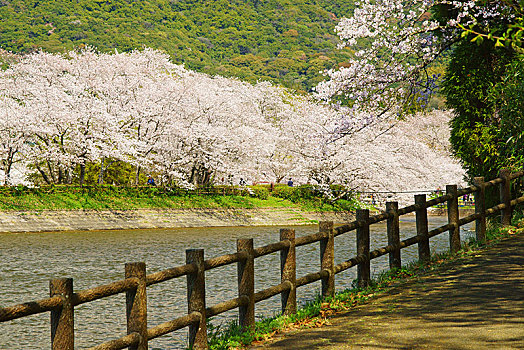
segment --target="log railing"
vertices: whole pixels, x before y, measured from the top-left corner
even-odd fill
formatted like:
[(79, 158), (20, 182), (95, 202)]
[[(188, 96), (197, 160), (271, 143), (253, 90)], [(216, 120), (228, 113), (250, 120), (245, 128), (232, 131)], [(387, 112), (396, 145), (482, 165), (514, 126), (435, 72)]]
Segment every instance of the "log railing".
[[(101, 350), (130, 348), (142, 350), (148, 348), (148, 341), (182, 328), (189, 327), (189, 344), (193, 349), (207, 349), (206, 318), (239, 308), (239, 323), (246, 331), (255, 325), (255, 303), (280, 294), (283, 314), (294, 314), (297, 309), (296, 288), (318, 281), (322, 282), (322, 297), (334, 296), (335, 290), (335, 275), (354, 266), (358, 266), (357, 279), (359, 287), (366, 287), (370, 280), (370, 260), (389, 254), (390, 268), (399, 268), (401, 264), (401, 249), (418, 243), (419, 260), (426, 261), (430, 258), (429, 239), (444, 232), (449, 231), (450, 251), (454, 253), (460, 249), (460, 226), (476, 221), (476, 239), (480, 242), (485, 242), (486, 218), (502, 211), (501, 220), (503, 225), (509, 225), (513, 206), (524, 202), (524, 196), (511, 200), (511, 180), (524, 178), (524, 171), (513, 173), (501, 170), (501, 177), (485, 182), (483, 178), (475, 178), (473, 186), (458, 190), (456, 185), (447, 185), (445, 195), (427, 201), (424, 194), (415, 195), (415, 204), (399, 209), (397, 202), (387, 202), (385, 213), (369, 216), (369, 210), (357, 210), (356, 221), (334, 228), (332, 222), (320, 222), (318, 233), (296, 238), (294, 229), (280, 229), (280, 242), (253, 248), (253, 239), (237, 239), (237, 252), (205, 260), (203, 249), (186, 249), (186, 264), (147, 275), (144, 262), (125, 264), (125, 279), (86, 290), (74, 292), (72, 278), (50, 280), (50, 297), (46, 299), (0, 308), (0, 323), (31, 315), (46, 312), (51, 312), (51, 333), (52, 349), (68, 350), (74, 348), (74, 308), (79, 305), (125, 292), (127, 323), (127, 335), (91, 348)], [(147, 286), (183, 276), (187, 277), (187, 292), (188, 314), (149, 328), (147, 322)], [(210, 307), (206, 307), (205, 271), (236, 263), (238, 272), (238, 297), (226, 301)], [(281, 269), (281, 283), (263, 290), (254, 292), (254, 259), (280, 251)], [(296, 273), (296, 247), (316, 243), (320, 244), (320, 270), (297, 278)], [(334, 259), (334, 238), (356, 229), (357, 243), (357, 255), (335, 266)], [(369, 225), (383, 221), (387, 223), (388, 245), (370, 252)], [(448, 224), (428, 231), (427, 208), (446, 202), (448, 210)], [(399, 233), (399, 216), (415, 212), (417, 235), (401, 241)], [(475, 193), (475, 213), (463, 218), (458, 217), (458, 196)], [(485, 189), (498, 185), (501, 203), (489, 209), (485, 208)]]

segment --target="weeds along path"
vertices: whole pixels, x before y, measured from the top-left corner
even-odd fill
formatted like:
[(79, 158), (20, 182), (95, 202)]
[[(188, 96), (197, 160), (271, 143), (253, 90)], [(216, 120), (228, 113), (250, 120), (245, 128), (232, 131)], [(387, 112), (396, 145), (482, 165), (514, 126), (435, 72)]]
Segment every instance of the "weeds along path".
[(363, 305), (358, 306), (346, 313), (333, 317), (330, 326), (299, 331), (281, 336), (272, 343), (255, 347), (273, 349), (456, 349), (524, 349), (524, 233), (506, 239), (489, 248), (467, 257), (461, 258), (429, 275), (417, 278), (401, 285)]

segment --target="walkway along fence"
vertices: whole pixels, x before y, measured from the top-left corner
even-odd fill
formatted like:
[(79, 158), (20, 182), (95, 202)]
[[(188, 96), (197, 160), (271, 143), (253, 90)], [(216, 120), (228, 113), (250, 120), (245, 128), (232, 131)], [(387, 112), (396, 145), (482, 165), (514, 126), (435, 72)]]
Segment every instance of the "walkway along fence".
[[(333, 222), (320, 222), (318, 233), (296, 238), (294, 229), (281, 229), (279, 242), (257, 248), (253, 248), (253, 239), (237, 239), (237, 252), (205, 260), (203, 249), (186, 249), (186, 264), (151, 274), (146, 274), (146, 264), (142, 262), (125, 264), (125, 279), (79, 292), (74, 292), (72, 278), (50, 280), (50, 298), (26, 303), (0, 309), (0, 323), (34, 314), (46, 312), (51, 312), (51, 341), (53, 350), (69, 350), (74, 348), (74, 310), (75, 306), (121, 293), (126, 294), (127, 335), (91, 348), (93, 350), (125, 348), (143, 350), (148, 348), (148, 341), (182, 328), (189, 327), (189, 345), (195, 349), (207, 349), (206, 318), (214, 316), (235, 308), (239, 308), (239, 323), (245, 330), (253, 327), (255, 320), (255, 303), (281, 293), (282, 311), (285, 315), (295, 313), (297, 308), (296, 288), (321, 280), (323, 297), (333, 296), (335, 291), (335, 275), (357, 265), (357, 280), (360, 287), (368, 286), (370, 279), (370, 260), (388, 254), (390, 268), (401, 268), (401, 249), (418, 243), (419, 260), (424, 261), (430, 259), (429, 239), (444, 232), (449, 231), (450, 249), (453, 254), (460, 249), (460, 226), (476, 220), (476, 237), (479, 242), (485, 241), (486, 217), (501, 212), (501, 221), (504, 226), (510, 224), (512, 207), (524, 201), (524, 196), (511, 200), (511, 180), (524, 178), (524, 170), (513, 174), (506, 170), (502, 170), (499, 177), (486, 183), (482, 177), (475, 178), (475, 185), (458, 191), (456, 184), (446, 186), (446, 194), (428, 201), (425, 194), (415, 195), (415, 204), (399, 209), (397, 202), (387, 202), (385, 213), (369, 216), (369, 210), (357, 210), (356, 220), (345, 225), (334, 228)], [(187, 276), (187, 292), (188, 314), (148, 329), (146, 295), (148, 286), (183, 276)], [(206, 308), (205, 287), (205, 271), (234, 263), (238, 266), (238, 297)], [(254, 260), (259, 257), (280, 251), (281, 259), (281, 283), (258, 292), (254, 291)], [(307, 245), (320, 241), (320, 271), (296, 278), (296, 247)], [(357, 255), (337, 265), (334, 264), (334, 238), (356, 229), (357, 243)], [(370, 224), (387, 221), (388, 246), (370, 252)], [(428, 231), (427, 208), (446, 202), (448, 210), (448, 224)], [(416, 214), (417, 235), (401, 242), (399, 236), (399, 216), (413, 212)], [(475, 193), (475, 214), (459, 219), (458, 196)], [(485, 208), (485, 189), (496, 185), (500, 186), (500, 204), (488, 209)]]

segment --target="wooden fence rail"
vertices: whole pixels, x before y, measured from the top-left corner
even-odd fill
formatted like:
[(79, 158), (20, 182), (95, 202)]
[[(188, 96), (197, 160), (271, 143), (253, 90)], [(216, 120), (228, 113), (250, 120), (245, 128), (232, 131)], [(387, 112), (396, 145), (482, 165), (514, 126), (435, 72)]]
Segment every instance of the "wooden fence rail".
[[(335, 275), (354, 266), (358, 266), (357, 281), (360, 287), (368, 286), (370, 279), (370, 260), (389, 254), (389, 268), (399, 268), (401, 264), (401, 249), (418, 243), (419, 259), (426, 262), (430, 257), (429, 239), (448, 230), (451, 253), (460, 250), (460, 226), (476, 221), (476, 238), (481, 243), (485, 241), (486, 218), (502, 211), (501, 224), (509, 225), (513, 207), (524, 202), (524, 196), (511, 199), (511, 181), (524, 177), (524, 171), (513, 173), (502, 169), (499, 178), (486, 182), (480, 177), (474, 179), (474, 185), (460, 190), (454, 185), (446, 186), (446, 194), (428, 201), (425, 195), (415, 195), (415, 204), (399, 209), (397, 202), (387, 202), (385, 213), (369, 216), (369, 210), (357, 210), (356, 221), (334, 228), (332, 222), (320, 222), (318, 233), (296, 238), (294, 229), (281, 229), (280, 241), (257, 248), (253, 248), (253, 239), (237, 239), (237, 252), (205, 260), (203, 249), (186, 249), (186, 264), (147, 275), (144, 262), (125, 264), (125, 279), (79, 292), (73, 292), (73, 279), (55, 279), (50, 281), (50, 297), (0, 309), (0, 323), (43, 312), (51, 312), (51, 337), (52, 349), (68, 350), (74, 348), (74, 310), (75, 306), (122, 293), (126, 294), (127, 335), (90, 348), (99, 350), (128, 349), (143, 350), (149, 348), (147, 341), (189, 326), (189, 346), (195, 349), (207, 349), (206, 318), (239, 308), (239, 325), (246, 330), (254, 326), (256, 303), (276, 295), (281, 294), (282, 313), (291, 314), (297, 311), (296, 288), (321, 280), (323, 297), (333, 296), (335, 291)], [(188, 314), (149, 328), (147, 322), (147, 287), (159, 283), (186, 275)], [(210, 307), (206, 306), (205, 271), (237, 263), (238, 297), (226, 301)], [(281, 269), (281, 283), (256, 292), (254, 286), (255, 274), (254, 259), (280, 251)], [(320, 270), (301, 277), (296, 277), (296, 248), (316, 242), (320, 243)], [(334, 238), (356, 229), (357, 243), (357, 255), (339, 264), (334, 263)], [(442, 203), (447, 203), (448, 213), (448, 224), (428, 231), (427, 208)], [(387, 246), (370, 251), (370, 225), (386, 220), (388, 242)], [(415, 212), (417, 235), (401, 241), (399, 233), (399, 216)], [(475, 193), (475, 213), (463, 218), (458, 217), (458, 196)], [(499, 184), (500, 204), (488, 209), (485, 204), (485, 189)]]

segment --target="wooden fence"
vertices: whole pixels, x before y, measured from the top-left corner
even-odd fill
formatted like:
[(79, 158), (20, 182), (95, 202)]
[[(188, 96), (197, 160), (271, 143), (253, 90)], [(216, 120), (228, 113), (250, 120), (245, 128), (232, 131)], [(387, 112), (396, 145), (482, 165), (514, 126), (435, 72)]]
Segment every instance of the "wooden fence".
[[(429, 239), (444, 232), (449, 231), (450, 249), (452, 253), (457, 252), (461, 246), (459, 231), (462, 225), (476, 220), (476, 237), (479, 242), (485, 241), (486, 217), (501, 212), (502, 224), (509, 225), (512, 213), (512, 207), (524, 201), (524, 196), (511, 200), (510, 181), (524, 177), (524, 170), (514, 174), (502, 169), (500, 177), (485, 183), (483, 178), (475, 178), (474, 186), (459, 190), (456, 185), (446, 185), (446, 194), (427, 201), (425, 194), (415, 195), (415, 204), (399, 209), (397, 202), (387, 202), (385, 213), (369, 216), (369, 210), (357, 210), (355, 221), (335, 228), (332, 222), (320, 222), (318, 233), (296, 238), (294, 229), (281, 229), (279, 242), (257, 248), (253, 247), (253, 239), (237, 239), (237, 252), (205, 260), (203, 249), (186, 249), (186, 264), (147, 275), (145, 262), (130, 263), (125, 265), (125, 279), (86, 290), (74, 292), (72, 278), (50, 280), (50, 298), (30, 302), (0, 309), (0, 323), (34, 314), (50, 312), (52, 349), (69, 350), (74, 348), (74, 310), (75, 306), (121, 293), (126, 294), (127, 335), (89, 349), (148, 349), (148, 341), (182, 328), (189, 327), (189, 344), (195, 349), (207, 349), (206, 318), (239, 308), (239, 323), (245, 330), (253, 327), (255, 320), (255, 304), (280, 293), (283, 314), (294, 314), (297, 308), (296, 289), (321, 279), (322, 297), (333, 296), (335, 291), (335, 275), (357, 265), (357, 280), (360, 287), (366, 287), (370, 281), (370, 260), (388, 254), (390, 268), (401, 268), (401, 249), (418, 243), (419, 260), (424, 261), (430, 259)], [(187, 292), (188, 314), (150, 328), (147, 323), (146, 293), (148, 286), (183, 276), (187, 277)], [(229, 300), (210, 307), (206, 307), (205, 288), (205, 271), (235, 263), (238, 270), (238, 297)], [(280, 251), (281, 267), (281, 283), (263, 290), (254, 292), (254, 259)], [(316, 242), (320, 243), (320, 270), (297, 278), (295, 260), (296, 248)], [(337, 265), (334, 264), (334, 238), (352, 230), (356, 230), (357, 242), (357, 255)], [(447, 203), (449, 223), (428, 232), (427, 208), (441, 203)], [(388, 246), (370, 251), (370, 224), (387, 221)], [(399, 216), (413, 212), (416, 214), (417, 235), (401, 241), (399, 234)], [(459, 219), (458, 196), (475, 193), (475, 213)], [(496, 185), (500, 186), (500, 204), (488, 209), (485, 205), (485, 189)]]

